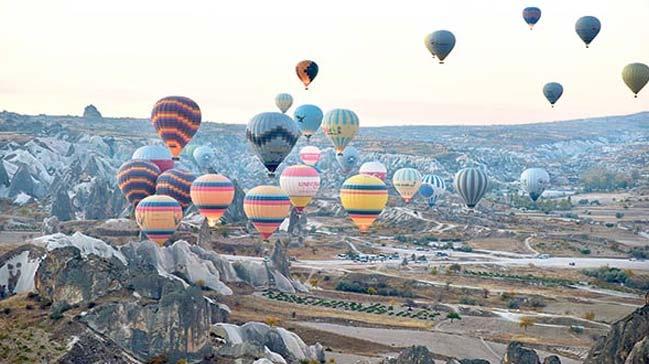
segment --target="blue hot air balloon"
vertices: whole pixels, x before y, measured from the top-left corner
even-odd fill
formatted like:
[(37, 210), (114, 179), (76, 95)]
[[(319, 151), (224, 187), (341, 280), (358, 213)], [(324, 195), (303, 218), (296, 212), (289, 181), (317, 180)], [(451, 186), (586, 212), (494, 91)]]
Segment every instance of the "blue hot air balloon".
[(294, 119), (303, 135), (309, 140), (311, 136), (315, 134), (319, 129), (323, 119), (323, 113), (321, 109), (317, 106), (309, 104), (304, 104), (295, 109), (294, 115)]
[(193, 152), (193, 157), (196, 162), (201, 169), (206, 169), (211, 166), (213, 162), (216, 158), (216, 153), (213, 148), (204, 145), (196, 148)]
[(547, 100), (551, 103), (552, 107), (554, 107), (555, 103), (560, 99), (563, 93), (563, 86), (556, 82), (551, 82), (546, 84), (543, 88), (543, 93)]
[(532, 30), (535, 24), (540, 20), (541, 16), (541, 10), (537, 7), (528, 7), (523, 10), (523, 17), (525, 21), (529, 26), (530, 30)]
[(360, 154), (356, 148), (349, 146), (344, 150), (342, 155), (337, 155), (336, 158), (343, 172), (348, 173), (357, 165), (360, 158)]
[(587, 48), (599, 33), (601, 29), (601, 22), (596, 17), (590, 16), (584, 16), (577, 20), (575, 28), (576, 32), (585, 44)]

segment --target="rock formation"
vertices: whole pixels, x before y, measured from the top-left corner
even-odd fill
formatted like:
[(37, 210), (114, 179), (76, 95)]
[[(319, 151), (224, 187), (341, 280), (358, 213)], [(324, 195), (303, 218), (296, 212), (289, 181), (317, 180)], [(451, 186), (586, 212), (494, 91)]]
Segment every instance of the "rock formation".
[(72, 204), (65, 188), (59, 188), (55, 194), (50, 213), (54, 216), (60, 221), (66, 221), (71, 220), (75, 218)]
[(630, 364), (645, 363), (649, 362), (649, 303), (613, 324), (609, 332), (604, 336), (600, 338), (590, 351), (584, 363), (587, 364)]
[(509, 343), (506, 350), (505, 354), (501, 362), (503, 364), (540, 364), (540, 360), (538, 355), (533, 349), (525, 348), (522, 343), (514, 341)]
[(8, 174), (6, 170), (3, 161), (2, 163), (2, 158), (0, 158), (0, 185), (7, 187), (11, 186), (10, 185), (10, 180)]
[(29, 167), (23, 163), (13, 176), (9, 188), (8, 195), (11, 199), (17, 196), (21, 193), (31, 196), (35, 196), (36, 190), (34, 182), (29, 171)]
[(91, 104), (85, 107), (84, 110), (83, 114), (83, 118), (93, 120), (99, 120), (103, 119), (101, 114), (95, 106)]

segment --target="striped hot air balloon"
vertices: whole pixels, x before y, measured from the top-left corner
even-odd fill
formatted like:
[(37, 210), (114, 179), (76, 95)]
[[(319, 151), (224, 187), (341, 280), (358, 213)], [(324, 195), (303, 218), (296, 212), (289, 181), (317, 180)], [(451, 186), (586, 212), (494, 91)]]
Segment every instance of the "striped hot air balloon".
[(134, 152), (131, 159), (138, 159), (147, 160), (157, 165), (161, 172), (163, 172), (174, 167), (174, 162), (170, 153), (168, 149), (160, 145), (147, 145), (139, 148)]
[(136, 221), (147, 238), (157, 243), (158, 245), (163, 246), (168, 239), (173, 235), (181, 221), (183, 216), (181, 205), (174, 198), (164, 195), (154, 195), (146, 198), (139, 202), (136, 208), (135, 213)]
[(198, 105), (192, 100), (186, 97), (176, 96), (170, 96), (159, 100), (154, 106), (151, 115), (151, 121), (157, 132), (176, 160), (178, 159), (183, 149), (190, 141), (199, 128), (201, 123), (201, 111)]
[(290, 94), (284, 93), (279, 93), (275, 98), (275, 103), (278, 108), (282, 113), (286, 113), (287, 110), (292, 106), (293, 100), (292, 96)]
[(371, 162), (366, 162), (362, 164), (359, 170), (359, 174), (368, 175), (376, 177), (384, 182), (387, 175), (387, 169), (384, 164), (378, 161), (369, 161)]
[(257, 155), (268, 171), (269, 176), (273, 177), (275, 171), (285, 158), (289, 154), (299, 138), (300, 133), (295, 122), (288, 116), (284, 114), (275, 112), (265, 112), (255, 116), (249, 121), (246, 132), (246, 137)]
[(119, 169), (117, 175), (118, 186), (130, 204), (134, 207), (143, 199), (155, 193), (156, 181), (160, 173), (160, 169), (153, 163), (149, 161), (139, 159), (136, 159), (125, 162)]
[(359, 127), (359, 120), (357, 115), (353, 111), (345, 109), (333, 109), (324, 116), (322, 127), (325, 135), (330, 139), (334, 146), (338, 155), (342, 155), (345, 148), (352, 140), (358, 131)]
[(156, 184), (156, 195), (167, 195), (177, 200), (183, 209), (188, 207), (191, 202), (191, 198), (190, 191), (192, 183), (196, 177), (189, 171), (177, 168), (173, 168), (163, 173), (158, 177)]
[(306, 146), (300, 149), (299, 156), (301, 161), (305, 164), (311, 166), (315, 166), (321, 158), (321, 151), (318, 147), (314, 146)]
[(295, 68), (297, 76), (304, 85), (306, 90), (308, 90), (308, 87), (318, 74), (319, 68), (317, 64), (313, 61), (309, 60), (303, 60), (298, 63)]
[(262, 185), (249, 190), (244, 197), (243, 207), (246, 215), (250, 221), (260, 234), (263, 240), (267, 240), (277, 229), (283, 221), (289, 215), (291, 204), (289, 197), (286, 193), (276, 186)]
[(421, 190), (425, 186), (429, 186), (432, 191), (432, 195), (428, 196), (423, 196), (428, 199), (428, 203), (429, 207), (433, 207), (441, 194), (445, 191), (446, 187), (445, 183), (441, 177), (433, 174), (428, 174), (423, 177), (422, 181), (422, 185)]
[(282, 190), (287, 193), (293, 205), (299, 213), (310, 203), (310, 202), (317, 193), (320, 186), (320, 176), (315, 168), (305, 165), (296, 165), (285, 168), (281, 175), (279, 182)]
[(422, 176), (418, 170), (411, 168), (402, 168), (397, 170), (393, 176), (392, 181), (395, 188), (399, 193), (407, 204), (417, 193), (421, 185)]
[(488, 185), (488, 179), (486, 173), (480, 169), (471, 167), (465, 168), (457, 172), (454, 180), (455, 188), (469, 208), (474, 208), (487, 191)]
[(521, 174), (520, 181), (522, 187), (529, 195), (532, 200), (535, 201), (541, 196), (545, 189), (549, 186), (550, 182), (550, 177), (546, 170), (541, 168), (528, 168)]
[(215, 226), (232, 202), (234, 197), (235, 191), (233, 183), (225, 176), (218, 174), (205, 174), (194, 180), (191, 186), (190, 193), (191, 199), (201, 215), (206, 218), (210, 227)]
[(352, 220), (357, 226), (361, 232), (366, 232), (383, 210), (388, 200), (387, 186), (378, 178), (373, 176), (359, 174), (349, 178), (343, 184), (340, 191), (340, 197), (341, 203), (349, 215)]
[(303, 105), (295, 109), (294, 118), (299, 128), (304, 136), (309, 140), (319, 129), (323, 119), (323, 114), (320, 108), (314, 105), (308, 104)]

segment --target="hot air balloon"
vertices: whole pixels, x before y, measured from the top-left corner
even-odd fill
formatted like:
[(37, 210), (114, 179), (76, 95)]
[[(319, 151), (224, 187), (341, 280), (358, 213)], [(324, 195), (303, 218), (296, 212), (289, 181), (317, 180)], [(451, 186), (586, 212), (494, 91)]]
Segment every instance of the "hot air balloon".
[(301, 212), (310, 202), (317, 193), (320, 186), (320, 176), (316, 169), (312, 167), (304, 165), (294, 165), (283, 170), (279, 181), (281, 189), (287, 194), (298, 212)]
[(289, 215), (291, 204), (289, 197), (286, 193), (276, 186), (264, 185), (253, 188), (247, 192), (245, 196), (243, 205), (245, 214), (261, 235), (263, 240), (267, 241), (269, 237), (273, 234), (283, 221)]
[(541, 16), (541, 10), (537, 7), (528, 7), (523, 10), (523, 17), (525, 21), (529, 26), (530, 30), (532, 30), (535, 24), (540, 20)]
[(388, 199), (387, 187), (381, 180), (373, 176), (365, 175), (356, 175), (347, 179), (343, 184), (340, 191), (340, 199), (342, 205), (361, 232), (366, 232), (383, 210), (384, 209)]
[(636, 99), (638, 94), (649, 81), (649, 68), (646, 64), (638, 63), (633, 63), (626, 66), (625, 67), (622, 72), (622, 76), (625, 83), (634, 94)]
[(299, 156), (301, 161), (305, 164), (311, 166), (315, 166), (321, 158), (321, 151), (318, 147), (312, 146), (306, 146), (301, 148), (299, 152)]
[(324, 118), (322, 127), (325, 134), (331, 141), (335, 147), (337, 154), (341, 156), (345, 148), (355, 136), (359, 128), (359, 120), (357, 116), (353, 111), (345, 109), (334, 109), (328, 112), (327, 112)]
[(291, 106), (293, 102), (293, 99), (291, 95), (286, 93), (279, 93), (275, 98), (275, 103), (276, 105), (282, 113), (285, 113)]
[(162, 246), (173, 235), (181, 221), (183, 216), (182, 209), (179, 203), (171, 197), (164, 195), (153, 195), (146, 198), (139, 202), (135, 210), (136, 221), (143, 233), (151, 240)]
[(433, 58), (436, 58), (433, 47), (432, 46), (432, 40), (431, 42), (432, 33), (428, 34), (427, 34), (424, 39), (424, 44), (427, 49), (431, 54)]
[(559, 100), (563, 93), (563, 86), (560, 84), (555, 82), (551, 82), (544, 85), (543, 89), (543, 93), (547, 100), (551, 103), (552, 107), (554, 107), (555, 103)]
[(436, 202), (440, 195), (445, 191), (446, 187), (444, 180), (439, 176), (431, 174), (427, 174), (422, 179), (422, 189), (425, 185), (429, 185), (433, 192), (431, 196), (428, 197), (428, 205), (432, 207)]
[(299, 128), (304, 136), (309, 140), (311, 136), (315, 134), (320, 127), (323, 118), (323, 114), (320, 108), (314, 105), (308, 104), (304, 104), (295, 109), (294, 118)]
[(544, 169), (540, 168), (529, 168), (522, 173), (520, 177), (520, 182), (522, 187), (529, 195), (532, 200), (535, 201), (541, 196), (545, 189), (549, 186), (550, 180), (549, 174)]
[(191, 202), (191, 198), (190, 191), (192, 183), (196, 177), (189, 171), (177, 168), (176, 168), (163, 172), (158, 178), (156, 184), (156, 195), (166, 195), (176, 199), (183, 209), (188, 207)]
[(191, 199), (201, 215), (206, 218), (210, 227), (215, 226), (232, 202), (234, 197), (235, 192), (233, 183), (225, 176), (218, 174), (205, 174), (195, 179), (192, 183), (190, 190)]
[(394, 186), (406, 203), (408, 203), (419, 190), (421, 184), (422, 176), (418, 170), (411, 168), (401, 168), (394, 173), (392, 180)]
[(204, 145), (198, 147), (194, 149), (193, 153), (193, 157), (196, 162), (201, 169), (206, 169), (210, 167), (216, 158), (216, 153), (213, 148)]
[(426, 38), (427, 43), (427, 47), (433, 55), (439, 59), (439, 63), (443, 64), (446, 57), (450, 54), (454, 47), (456, 42), (455, 36), (450, 31), (444, 30), (440, 30), (434, 32), (427, 37)]
[(297, 125), (290, 117), (284, 114), (275, 112), (265, 112), (255, 116), (249, 121), (246, 132), (246, 137), (257, 155), (268, 171), (269, 177), (274, 177), (274, 172), (285, 158), (289, 154), (296, 143), (300, 135)]
[(133, 153), (132, 158), (133, 159), (147, 160), (157, 165), (161, 172), (163, 172), (174, 167), (174, 162), (170, 153), (168, 149), (160, 145), (147, 145), (139, 148)]
[(297, 64), (295, 69), (298, 77), (305, 87), (305, 90), (308, 90), (308, 87), (313, 80), (314, 80), (318, 73), (319, 69), (318, 65), (314, 61), (308, 60), (303, 60)]
[(601, 24), (599, 20), (595, 17), (591, 16), (584, 16), (579, 19), (576, 23), (575, 29), (578, 35), (586, 45), (587, 49), (591, 43), (599, 33), (601, 29)]
[(149, 161), (137, 159), (133, 159), (122, 164), (117, 174), (117, 181), (120, 189), (130, 204), (134, 207), (143, 199), (155, 193), (156, 180), (160, 174), (160, 170), (157, 165)]
[(357, 164), (360, 157), (358, 150), (355, 148), (350, 146), (344, 150), (342, 155), (336, 155), (336, 159), (343, 172), (347, 173), (353, 169)]
[(378, 161), (369, 161), (371, 162), (366, 162), (362, 164), (359, 170), (359, 174), (373, 176), (378, 178), (384, 182), (387, 175), (387, 169), (384, 164)]
[(434, 189), (432, 185), (428, 184), (423, 184), (420, 186), (419, 193), (420, 195), (425, 198), (427, 202), (429, 207), (430, 207), (434, 206), (437, 200), (437, 196)]
[(151, 121), (156, 130), (163, 141), (170, 151), (174, 159), (178, 160), (183, 149), (190, 141), (199, 128), (201, 123), (201, 112), (199, 106), (192, 100), (188, 98), (179, 96), (170, 96), (159, 100), (154, 106), (151, 115)]
[(471, 167), (465, 168), (457, 172), (454, 180), (455, 188), (469, 208), (474, 208), (487, 191), (488, 181), (486, 173), (480, 169)]

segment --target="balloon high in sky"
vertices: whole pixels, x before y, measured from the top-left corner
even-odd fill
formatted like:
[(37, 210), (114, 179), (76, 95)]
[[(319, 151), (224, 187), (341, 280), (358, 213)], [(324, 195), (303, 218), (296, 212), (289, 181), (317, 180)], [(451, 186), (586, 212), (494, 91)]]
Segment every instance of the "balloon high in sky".
[[(78, 115), (86, 104), (94, 103), (105, 116), (149, 118), (151, 104), (165, 95), (188, 95), (200, 106), (204, 120), (245, 124), (254, 113), (276, 110), (272, 100), (279, 91), (292, 94), (296, 106), (312, 102), (325, 111), (340, 107), (353, 110), (362, 118), (363, 126), (418, 124), (474, 124), (519, 123), (633, 113), (649, 109), (649, 94), (641, 93), (636, 101), (619, 77), (624, 66), (631, 63), (649, 64), (649, 48), (641, 40), (649, 39), (649, 29), (646, 25), (649, 3), (645, 0), (547, 0), (531, 2), (470, 0), (438, 1), (379, 1), (371, 3), (333, 0), (318, 4), (318, 9), (305, 15), (303, 0), (287, 0), (280, 3), (257, 0), (227, 3), (203, 0), (192, 1), (191, 6), (178, 6), (177, 2), (146, 0), (135, 1), (25, 0), (2, 2), (0, 14), (0, 47), (6, 49), (0, 74), (0, 97), (6, 110), (31, 114)], [(438, 64), (422, 43), (424, 36), (442, 28), (451, 31), (458, 39), (444, 66)], [(567, 91), (555, 111), (539, 100), (539, 87), (551, 80), (559, 80)], [(583, 16), (596, 16), (601, 22), (601, 30), (588, 49), (576, 33), (575, 24)], [(296, 75), (295, 64), (306, 59), (317, 61), (319, 72), (307, 91)], [(540, 7), (543, 17), (530, 32), (521, 13), (526, 6)]]

